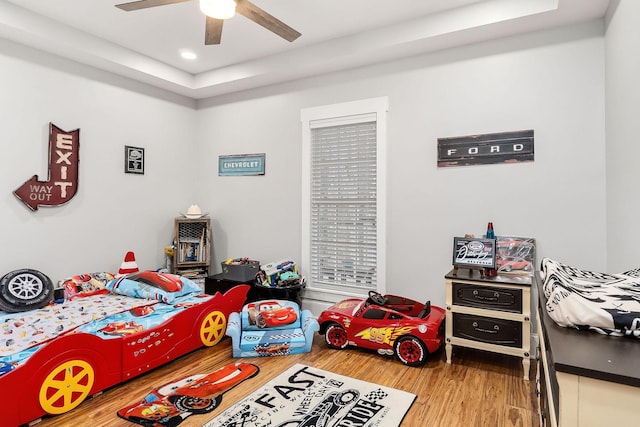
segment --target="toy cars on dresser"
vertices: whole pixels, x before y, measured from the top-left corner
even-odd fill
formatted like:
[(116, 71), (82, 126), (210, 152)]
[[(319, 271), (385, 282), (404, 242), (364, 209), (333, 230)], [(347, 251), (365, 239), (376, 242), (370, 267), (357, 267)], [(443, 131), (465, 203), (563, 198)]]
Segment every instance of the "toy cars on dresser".
[(428, 355), (440, 349), (444, 341), (444, 329), (445, 309), (431, 305), (429, 301), (425, 304), (411, 299), (393, 295), (383, 295), (371, 290), (367, 299), (353, 298), (344, 300), (323, 311), (318, 319), (320, 326), (319, 334), (324, 334), (325, 341), (330, 348), (345, 349), (350, 345), (375, 350), (380, 354), (395, 355), (404, 364), (410, 366), (418, 366), (424, 363)]

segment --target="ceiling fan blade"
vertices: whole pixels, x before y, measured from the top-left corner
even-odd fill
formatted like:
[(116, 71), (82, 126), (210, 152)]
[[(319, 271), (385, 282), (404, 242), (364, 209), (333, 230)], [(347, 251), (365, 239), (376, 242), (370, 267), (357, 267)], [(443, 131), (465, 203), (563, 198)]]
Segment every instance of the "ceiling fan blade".
[(216, 45), (220, 44), (221, 40), (222, 31), (223, 25), (224, 20), (212, 18), (208, 16), (206, 17), (205, 40), (205, 45)]
[(237, 6), (236, 11), (240, 14), (260, 25), (290, 42), (295, 40), (302, 35), (297, 31), (247, 0), (237, 0)]
[(141, 0), (116, 5), (115, 6), (125, 11), (131, 11), (159, 6), (189, 1), (192, 0)]

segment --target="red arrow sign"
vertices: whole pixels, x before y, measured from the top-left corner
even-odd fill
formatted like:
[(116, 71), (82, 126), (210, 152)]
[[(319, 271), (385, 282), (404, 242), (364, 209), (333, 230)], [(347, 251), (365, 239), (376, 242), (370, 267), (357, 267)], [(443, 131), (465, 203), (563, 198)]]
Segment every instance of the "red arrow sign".
[(50, 123), (49, 130), (49, 174), (47, 181), (39, 181), (36, 174), (13, 192), (15, 195), (33, 211), (37, 210), (39, 206), (58, 206), (64, 204), (74, 197), (77, 191), (78, 183), (79, 155), (79, 128), (70, 132), (66, 132)]

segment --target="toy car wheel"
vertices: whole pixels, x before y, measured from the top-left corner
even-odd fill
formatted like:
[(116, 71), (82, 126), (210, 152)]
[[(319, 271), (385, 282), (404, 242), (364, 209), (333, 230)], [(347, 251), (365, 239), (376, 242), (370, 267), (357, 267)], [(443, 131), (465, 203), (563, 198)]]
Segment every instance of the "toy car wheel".
[(217, 407), (222, 399), (220, 395), (213, 399), (182, 395), (172, 395), (168, 397), (170, 402), (174, 404), (177, 409), (182, 412), (190, 412), (194, 414), (204, 414), (210, 412)]
[(348, 336), (346, 330), (340, 325), (336, 323), (331, 323), (327, 328), (325, 334), (325, 341), (327, 345), (331, 348), (336, 349), (345, 349), (348, 344)]
[(256, 318), (256, 323), (259, 328), (264, 328), (267, 326), (266, 321), (262, 315), (260, 314), (258, 314)]
[(425, 345), (418, 338), (411, 336), (404, 336), (397, 340), (394, 346), (395, 353), (399, 360), (404, 364), (412, 367), (421, 365), (425, 362), (428, 352)]
[(19, 312), (43, 307), (52, 300), (54, 287), (52, 282), (49, 277), (39, 271), (31, 269), (21, 269), (12, 271), (4, 275), (0, 280), (0, 308), (8, 312)]

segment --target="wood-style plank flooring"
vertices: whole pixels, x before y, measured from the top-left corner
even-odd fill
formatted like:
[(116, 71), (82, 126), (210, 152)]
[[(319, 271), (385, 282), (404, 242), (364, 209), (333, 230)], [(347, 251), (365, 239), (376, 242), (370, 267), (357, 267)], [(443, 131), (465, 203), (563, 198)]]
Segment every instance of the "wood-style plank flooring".
[[(455, 347), (451, 364), (446, 364), (444, 350), (432, 355), (426, 364), (419, 368), (406, 367), (394, 358), (383, 356), (362, 349), (332, 350), (327, 348), (322, 337), (316, 334), (312, 351), (305, 354), (285, 356), (241, 359), (260, 366), (260, 373), (224, 394), (221, 406), (209, 414), (189, 416), (180, 426), (198, 427), (293, 364), (302, 363), (340, 374), (415, 393), (417, 397), (403, 421), (402, 427), (440, 426), (445, 427), (502, 426), (539, 427), (535, 391), (535, 363), (531, 364), (530, 381), (523, 381), (521, 358)], [(130, 427), (135, 425), (117, 417), (116, 412), (120, 408), (139, 400), (153, 388), (177, 378), (197, 373), (209, 373), (237, 359), (231, 357), (230, 338), (225, 338), (217, 346), (197, 350), (153, 371), (114, 387), (88, 399), (75, 409), (65, 414), (42, 418), (37, 427), (85, 426), (92, 427)]]

